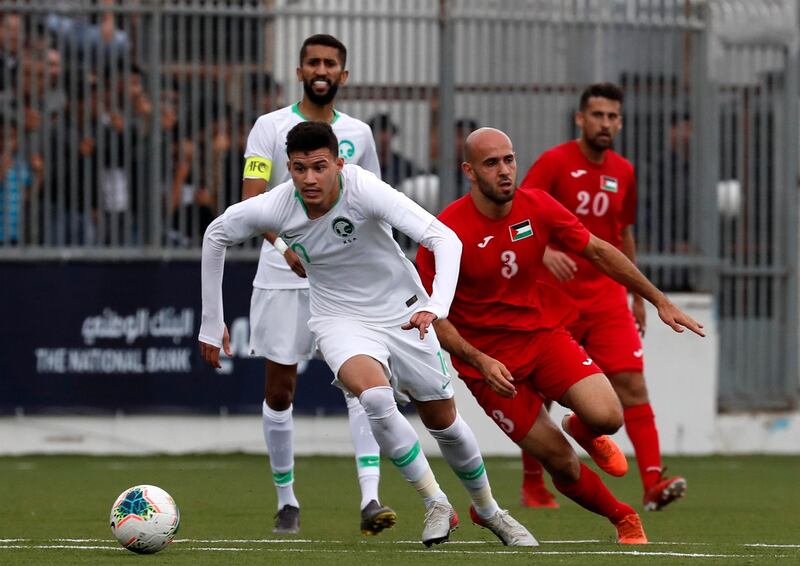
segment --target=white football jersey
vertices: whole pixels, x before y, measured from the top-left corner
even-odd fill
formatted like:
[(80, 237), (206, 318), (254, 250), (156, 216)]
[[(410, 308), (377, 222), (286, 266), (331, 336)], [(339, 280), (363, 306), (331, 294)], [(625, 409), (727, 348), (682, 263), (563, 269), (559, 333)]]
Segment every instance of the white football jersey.
[[(243, 178), (268, 178), (269, 187), (274, 187), (291, 179), (287, 165), (288, 157), (286, 153), (286, 135), (291, 128), (306, 120), (296, 104), (265, 114), (258, 118), (249, 135), (245, 155), (246, 162)], [(356, 163), (380, 177), (380, 167), (371, 130), (367, 124), (342, 112), (335, 111), (331, 126), (339, 141), (339, 154), (348, 163)], [(293, 273), (285, 260), (267, 240), (263, 241), (256, 275), (253, 283), (254, 287), (265, 289), (287, 289), (308, 288), (308, 281)]]
[[(302, 199), (290, 180), (266, 193), (246, 200), (230, 207), (209, 226), (203, 243), (203, 312), (200, 341), (219, 345), (223, 324), (221, 288), (225, 249), (264, 231), (277, 232), (302, 260), (310, 283), (310, 309), (312, 317), (338, 317), (384, 326), (393, 326), (407, 321), (415, 311), (425, 310), (446, 318), (454, 294), (460, 265), (461, 243), (452, 231), (416, 203), (369, 172), (354, 165), (345, 165), (340, 178), (340, 196), (334, 206), (322, 217), (309, 220)], [(414, 267), (392, 237), (392, 225), (434, 252), (436, 260), (436, 273), (431, 299), (427, 294)]]

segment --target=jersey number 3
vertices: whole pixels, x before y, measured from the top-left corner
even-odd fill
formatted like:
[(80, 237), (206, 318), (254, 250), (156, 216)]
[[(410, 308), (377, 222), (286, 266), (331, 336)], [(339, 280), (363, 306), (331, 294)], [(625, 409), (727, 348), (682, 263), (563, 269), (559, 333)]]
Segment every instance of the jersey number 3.
[(608, 210), (610, 202), (607, 193), (601, 192), (595, 194), (593, 199), (588, 191), (579, 191), (577, 195), (579, 203), (575, 211), (576, 215), (588, 216), (590, 213), (597, 217), (605, 215)]
[(519, 269), (518, 265), (516, 262), (516, 254), (510, 250), (506, 250), (501, 253), (501, 258), (503, 265), (501, 272), (502, 276), (509, 279), (518, 273)]

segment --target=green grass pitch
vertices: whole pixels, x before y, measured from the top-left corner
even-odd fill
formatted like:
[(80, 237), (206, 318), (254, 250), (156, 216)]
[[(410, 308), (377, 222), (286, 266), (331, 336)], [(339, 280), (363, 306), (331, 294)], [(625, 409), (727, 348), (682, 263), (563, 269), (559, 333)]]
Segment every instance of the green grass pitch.
[[(302, 506), (301, 535), (280, 538), (270, 532), (276, 503), (265, 457), (245, 455), (202, 455), (185, 457), (0, 457), (0, 564), (162, 564), (167, 565), (226, 564), (358, 564), (366, 566), (385, 564), (648, 564), (800, 564), (800, 457), (757, 457), (667, 458), (671, 469), (688, 477), (688, 496), (663, 512), (642, 514), (651, 545), (624, 547), (613, 542), (613, 526), (560, 496), (561, 510), (521, 509), (518, 500), (521, 466), (518, 459), (490, 458), (486, 463), (498, 502), (529, 527), (542, 544), (533, 550), (504, 547), (490, 533), (469, 523), (467, 495), (441, 459), (431, 458), (437, 477), (461, 515), (461, 525), (447, 544), (425, 549), (419, 541), (423, 512), (420, 500), (387, 461), (383, 461), (382, 499), (399, 513), (398, 526), (375, 537), (363, 537), (358, 530), (358, 490), (352, 458), (314, 457), (296, 459), (296, 490)], [(182, 512), (181, 528), (173, 545), (153, 556), (138, 556), (119, 547), (107, 526), (110, 507), (117, 495), (129, 486), (144, 483), (159, 485), (174, 496)], [(639, 480), (632, 461), (630, 474), (622, 479), (604, 478), (621, 498), (641, 509)]]

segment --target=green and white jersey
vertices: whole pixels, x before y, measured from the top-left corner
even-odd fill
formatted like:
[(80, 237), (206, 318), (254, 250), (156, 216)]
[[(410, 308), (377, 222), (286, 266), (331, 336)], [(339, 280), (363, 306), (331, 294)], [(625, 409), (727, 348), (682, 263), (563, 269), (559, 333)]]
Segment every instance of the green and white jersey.
[[(268, 187), (274, 187), (291, 179), (287, 166), (286, 135), (292, 127), (306, 120), (296, 104), (265, 114), (258, 118), (249, 134), (245, 154), (245, 167), (242, 178), (262, 179), (268, 181)], [(348, 163), (356, 163), (380, 177), (380, 167), (371, 130), (367, 124), (342, 112), (334, 111), (334, 118), (331, 126), (339, 141), (339, 154)], [(284, 259), (266, 239), (262, 245), (257, 272), (253, 283), (254, 287), (265, 289), (287, 289), (308, 288), (308, 281), (293, 273)]]
[[(454, 232), (413, 201), (369, 172), (355, 165), (345, 165), (340, 176), (340, 191), (338, 201), (324, 216), (309, 220), (302, 199), (290, 180), (268, 192), (231, 206), (208, 227), (203, 243), (202, 276), (203, 309), (200, 341), (217, 345), (221, 343), (223, 324), (221, 285), (226, 248), (265, 231), (277, 232), (300, 257), (307, 272), (310, 285), (310, 308), (312, 319), (330, 317), (361, 321), (380, 326), (393, 326), (407, 321), (414, 312), (425, 310), (446, 318), (454, 294), (460, 265), (461, 243)], [(430, 299), (422, 285), (416, 270), (392, 237), (393, 226), (434, 252), (436, 270)]]

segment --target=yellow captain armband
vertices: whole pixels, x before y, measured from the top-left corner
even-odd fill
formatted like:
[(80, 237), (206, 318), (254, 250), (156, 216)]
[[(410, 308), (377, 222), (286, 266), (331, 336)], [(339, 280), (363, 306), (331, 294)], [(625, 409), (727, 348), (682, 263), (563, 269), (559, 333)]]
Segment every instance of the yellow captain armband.
[(262, 179), (266, 181), (269, 181), (271, 175), (272, 161), (266, 158), (253, 156), (246, 159), (243, 174), (243, 179)]

